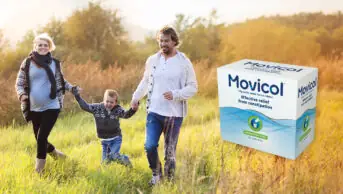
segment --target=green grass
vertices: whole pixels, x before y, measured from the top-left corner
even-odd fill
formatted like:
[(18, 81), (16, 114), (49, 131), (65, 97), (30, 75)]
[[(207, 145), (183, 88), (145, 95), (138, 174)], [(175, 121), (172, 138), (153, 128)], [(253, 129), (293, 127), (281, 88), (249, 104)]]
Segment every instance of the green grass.
[[(123, 141), (121, 152), (129, 156), (134, 166), (131, 170), (115, 163), (107, 165), (101, 165), (101, 146), (97, 138), (93, 118), (89, 113), (74, 113), (59, 119), (48, 140), (68, 155), (68, 159), (64, 161), (55, 161), (48, 155), (45, 173), (40, 176), (34, 172), (36, 145), (31, 126), (10, 126), (0, 129), (0, 193), (337, 193), (342, 192), (343, 178), (342, 171), (343, 155), (342, 151), (343, 135), (341, 131), (343, 111), (343, 93), (331, 91), (322, 91), (319, 95), (317, 111), (316, 136), (314, 141), (296, 161), (289, 160), (224, 141), (220, 137), (219, 117), (217, 99), (196, 98), (189, 101), (189, 113), (182, 126), (177, 151), (177, 167), (175, 184), (165, 182), (153, 188), (148, 188), (147, 183), (151, 176), (144, 150), (145, 130), (145, 115), (143, 103), (138, 113), (128, 120), (121, 120), (121, 126), (123, 130)], [(163, 136), (161, 136), (159, 151), (160, 159), (163, 160)]]

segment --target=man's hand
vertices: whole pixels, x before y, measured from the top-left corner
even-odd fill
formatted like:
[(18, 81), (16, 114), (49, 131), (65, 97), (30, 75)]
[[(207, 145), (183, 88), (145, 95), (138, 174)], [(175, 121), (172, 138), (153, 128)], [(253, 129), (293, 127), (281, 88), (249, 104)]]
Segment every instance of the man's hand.
[(131, 103), (131, 108), (134, 110), (138, 110), (139, 104), (139, 102), (135, 100), (132, 100)]
[(20, 97), (20, 101), (23, 102), (28, 99), (28, 95), (23, 95)]
[(139, 107), (139, 106), (135, 107), (130, 107), (133, 109), (131, 110), (137, 111)]
[(163, 94), (164, 98), (168, 100), (173, 100), (173, 95), (171, 91), (169, 91), (164, 93)]

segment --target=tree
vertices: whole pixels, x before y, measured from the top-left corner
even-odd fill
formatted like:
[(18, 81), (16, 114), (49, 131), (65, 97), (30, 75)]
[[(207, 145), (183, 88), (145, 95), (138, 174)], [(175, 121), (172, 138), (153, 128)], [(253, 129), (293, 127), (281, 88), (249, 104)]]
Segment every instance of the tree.
[(225, 26), (222, 24), (217, 24), (217, 14), (216, 10), (212, 10), (207, 18), (199, 17), (192, 20), (190, 17), (187, 17), (181, 14), (177, 15), (174, 24), (175, 29), (180, 31), (180, 38), (182, 43), (179, 48), (184, 52), (193, 60), (208, 60), (208, 64), (211, 65), (216, 62), (217, 55), (219, 47), (221, 40), (220, 34)]
[(316, 40), (321, 46), (321, 55), (323, 56), (327, 56), (327, 57), (331, 56), (332, 52), (332, 51), (334, 48), (334, 41), (329, 31), (323, 27), (322, 27), (320, 28), (319, 28), (314, 31), (316, 34)]
[(4, 36), (3, 32), (0, 28), (0, 71), (1, 73), (4, 69), (6, 64), (5, 63), (5, 50), (8, 46), (8, 41)]
[(52, 17), (48, 23), (37, 31), (39, 33), (47, 33), (52, 37), (55, 44), (57, 45), (61, 45), (65, 44), (64, 23), (63, 21), (59, 20), (54, 17)]
[(16, 51), (20, 53), (25, 53), (26, 57), (28, 55), (31, 50), (32, 52), (33, 46), (33, 41), (35, 37), (35, 34), (33, 30), (29, 30), (17, 44), (16, 47)]
[(5, 37), (3, 32), (0, 28), (0, 53), (1, 53), (9, 46), (9, 42)]
[[(223, 40), (220, 47), (220, 52), (219, 54), (222, 59), (227, 55), (233, 54), (235, 60), (246, 58), (265, 60), (279, 62), (285, 62), (290, 63), (297, 62), (306, 63), (318, 56), (320, 52), (320, 46), (315, 39), (315, 34), (308, 31), (299, 31), (294, 28), (284, 26), (274, 21), (263, 19), (258, 19), (256, 20), (252, 20), (233, 27), (225, 34), (223, 34)], [(221, 63), (229, 63), (225, 61), (221, 61)], [(230, 50), (230, 54), (226, 52)]]
[(333, 33), (332, 38), (333, 36), (334, 46), (334, 51), (333, 51), (335, 56), (339, 57), (343, 57), (343, 26), (341, 27), (336, 29)]
[(121, 19), (118, 15), (117, 10), (108, 10), (101, 7), (99, 3), (95, 3), (89, 2), (88, 7), (84, 9), (75, 11), (65, 22), (65, 33), (68, 46), (73, 49), (72, 52), (78, 50), (80, 54), (88, 54), (92, 60), (100, 60), (104, 67), (109, 64), (113, 64), (116, 60), (119, 63), (123, 63), (127, 62), (130, 55), (128, 41), (126, 32), (125, 32), (121, 23)]
[(21, 41), (18, 42), (15, 49), (7, 49), (3, 54), (3, 62), (0, 68), (2, 69), (4, 73), (3, 75), (7, 74), (7, 72), (16, 71), (17, 71), (19, 67), (22, 62), (28, 55), (32, 50), (33, 48), (33, 40), (35, 36), (34, 32), (30, 29), (24, 36)]

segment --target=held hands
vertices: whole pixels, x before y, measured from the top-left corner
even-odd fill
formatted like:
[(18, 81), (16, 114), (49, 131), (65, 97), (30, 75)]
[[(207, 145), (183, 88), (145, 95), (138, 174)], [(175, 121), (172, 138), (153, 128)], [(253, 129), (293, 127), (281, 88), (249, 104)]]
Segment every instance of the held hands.
[(139, 105), (139, 101), (133, 100), (131, 102), (131, 108), (136, 111), (138, 110)]
[(74, 96), (75, 96), (80, 94), (80, 90), (81, 92), (82, 90), (83, 89), (78, 86), (73, 86), (72, 89), (72, 91), (71, 91)]

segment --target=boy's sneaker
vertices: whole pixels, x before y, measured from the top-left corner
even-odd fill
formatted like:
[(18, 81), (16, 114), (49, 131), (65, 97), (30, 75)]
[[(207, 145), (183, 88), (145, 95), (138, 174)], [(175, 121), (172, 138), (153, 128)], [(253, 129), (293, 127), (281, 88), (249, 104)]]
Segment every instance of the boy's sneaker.
[(161, 182), (162, 177), (159, 175), (153, 176), (155, 175), (153, 175), (151, 180), (150, 180), (148, 184), (150, 185), (148, 186), (152, 186), (156, 185)]
[(131, 162), (130, 161), (129, 157), (125, 155), (122, 155), (121, 158), (121, 160), (120, 160), (122, 164), (130, 168), (132, 168), (133, 167)]
[(119, 163), (125, 166), (132, 168), (132, 164), (128, 156), (123, 154), (115, 153), (117, 154), (113, 154), (115, 155), (109, 157), (111, 161), (114, 161)]

